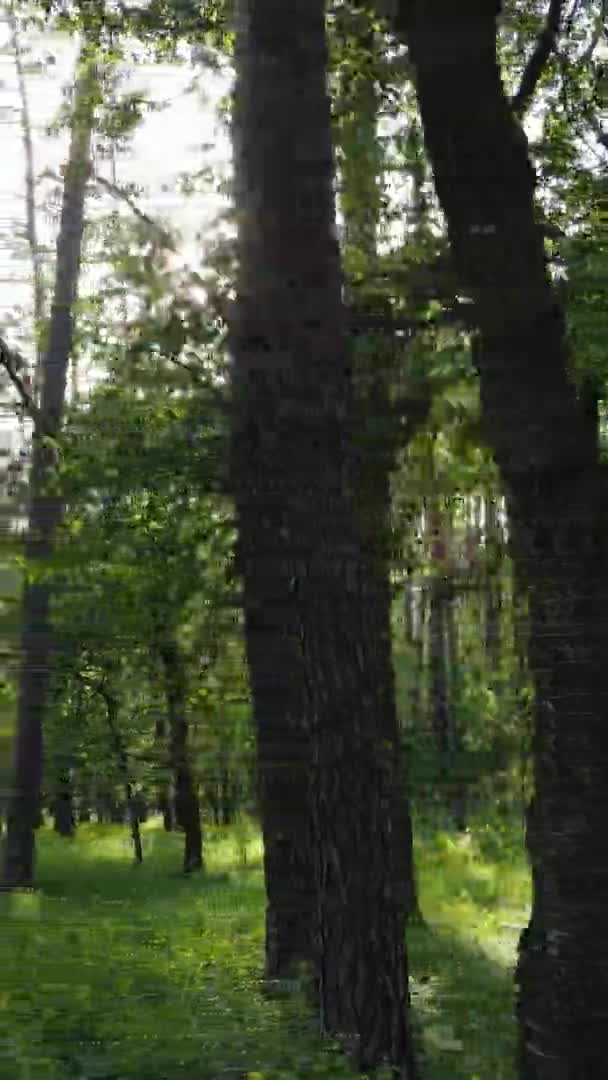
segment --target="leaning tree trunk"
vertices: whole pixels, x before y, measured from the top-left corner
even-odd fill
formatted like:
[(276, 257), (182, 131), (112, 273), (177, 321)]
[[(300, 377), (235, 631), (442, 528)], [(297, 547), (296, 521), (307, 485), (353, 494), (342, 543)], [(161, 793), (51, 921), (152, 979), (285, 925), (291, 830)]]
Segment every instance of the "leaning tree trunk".
[(588, 1080), (607, 1072), (606, 1018), (608, 1014), (608, 879), (605, 833), (608, 816), (608, 729), (605, 704), (608, 694), (608, 620), (608, 504), (605, 468), (598, 463), (597, 430), (573, 384), (563, 317), (546, 268), (542, 236), (534, 214), (534, 177), (525, 136), (506, 101), (496, 56), (496, 16), (502, 6), (496, 1), (456, 6), (447, 0), (415, 0), (402, 4), (402, 27), (409, 43), (428, 150), (461, 284), (473, 297), (480, 334), (476, 357), (481, 377), (482, 414), (506, 485), (516, 573), (528, 592), (530, 668), (535, 682), (534, 807), (528, 822), (528, 846), (534, 881), (533, 918), (521, 941), (517, 975), (521, 1078), (527, 1080)]
[[(329, 105), (325, 85), (326, 51), (322, 0), (242, 0), (237, 5), (234, 152), (238, 222), (239, 274), (232, 327), (233, 390), (232, 479), (237, 510), (249, 664), (258, 737), (265, 841), (275, 844), (288, 829), (286, 847), (291, 859), (297, 839), (313, 857), (315, 898), (288, 866), (266, 862), (266, 872), (278, 871), (283, 904), (300, 905), (304, 921), (316, 904), (316, 971), (322, 1027), (352, 1045), (360, 1065), (371, 1067), (387, 1057), (403, 1077), (414, 1075), (407, 1017), (407, 978), (403, 910), (393, 882), (392, 801), (396, 783), (394, 745), (385, 737), (395, 724), (390, 640), (385, 633), (386, 597), (372, 558), (363, 552), (354, 519), (349, 480), (351, 375), (345, 340), (340, 263), (336, 237)], [(295, 779), (285, 819), (283, 808), (270, 800), (279, 788), (287, 793), (291, 768)], [(269, 902), (278, 882), (266, 879)]]
[(183, 663), (176, 644), (168, 639), (159, 644), (158, 651), (164, 670), (169, 736), (169, 753), (173, 775), (175, 816), (176, 824), (184, 832), (184, 844), (183, 867), (184, 873), (190, 873), (203, 868), (203, 847), (200, 805), (196, 781), (191, 760), (191, 751), (188, 744), (187, 691)]
[[(30, 565), (48, 564), (53, 548), (55, 534), (63, 515), (63, 502), (60, 496), (48, 493), (48, 483), (54, 464), (52, 446), (47, 440), (56, 437), (60, 429), (65, 396), (66, 377), (73, 338), (73, 310), (80, 269), (86, 185), (89, 174), (91, 137), (98, 77), (93, 47), (86, 43), (79, 58), (79, 74), (76, 82), (69, 154), (65, 175), (53, 297), (47, 347), (43, 365), (44, 379), (39, 410), (34, 410), (33, 455), (30, 482), (29, 525), (25, 543), (25, 556)], [(23, 618), (13, 790), (8, 813), (2, 885), (6, 888), (32, 885), (34, 876), (35, 830), (39, 815), (42, 757), (43, 719), (47, 705), (50, 671), (55, 645), (49, 610), (49, 585), (44, 579), (26, 580), (23, 601)]]

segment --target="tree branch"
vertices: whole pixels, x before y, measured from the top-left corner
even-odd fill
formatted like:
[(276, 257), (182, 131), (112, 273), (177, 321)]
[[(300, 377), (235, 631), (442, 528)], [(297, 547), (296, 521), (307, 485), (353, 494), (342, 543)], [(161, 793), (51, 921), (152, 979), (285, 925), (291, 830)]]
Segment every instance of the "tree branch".
[(607, 5), (606, 0), (602, 0), (599, 13), (596, 19), (594, 29), (590, 39), (589, 43), (577, 59), (576, 63), (587, 64), (592, 60), (596, 48), (599, 43), (606, 24)]
[(555, 48), (560, 28), (564, 4), (564, 0), (550, 0), (549, 8), (544, 26), (533, 51), (529, 58), (523, 73), (519, 88), (511, 100), (510, 104), (515, 115), (521, 118), (530, 104), (537, 86), (552, 52)]
[(126, 204), (135, 216), (147, 226), (151, 231), (155, 232), (161, 244), (170, 251), (175, 252), (176, 250), (174, 242), (168, 232), (152, 218), (141, 209), (130, 195), (119, 186), (97, 174), (93, 174), (92, 181), (104, 188), (112, 195)]
[(10, 380), (18, 392), (22, 405), (31, 417), (37, 427), (41, 426), (42, 415), (29, 392), (24, 380), (18, 373), (19, 369), (23, 367), (23, 361), (19, 353), (10, 349), (4, 339), (0, 337), (0, 365), (6, 370)]
[[(155, 233), (162, 246), (172, 252), (176, 252), (175, 244), (166, 229), (141, 209), (130, 194), (118, 185), (94, 172), (89, 181), (102, 187), (117, 199), (125, 203), (131, 211), (151, 232)], [(50, 168), (41, 173), (40, 179), (49, 178), (62, 183), (62, 178)]]
[(574, 25), (574, 21), (578, 12), (580, 6), (581, 0), (573, 0), (572, 7), (568, 16), (565, 28), (566, 34), (569, 37), (571, 34)]
[(197, 384), (201, 383), (204, 372), (200, 369), (183, 361), (177, 356), (177, 355), (173, 354), (161, 355), (158, 359), (166, 360), (184, 370), (192, 377), (193, 381)]

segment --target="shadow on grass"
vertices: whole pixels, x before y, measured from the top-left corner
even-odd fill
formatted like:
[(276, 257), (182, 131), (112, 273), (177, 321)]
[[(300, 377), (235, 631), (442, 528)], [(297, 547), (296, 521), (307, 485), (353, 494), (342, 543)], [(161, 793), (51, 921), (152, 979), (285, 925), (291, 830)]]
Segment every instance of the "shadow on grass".
[(514, 1080), (515, 1036), (516, 1032), (513, 1014), (513, 972), (493, 960), (471, 941), (467, 941), (452, 931), (430, 925), (425, 928), (412, 928), (408, 933), (412, 1007), (417, 1028), (422, 1028), (425, 1066), (422, 1080)]
[[(349, 1080), (353, 1075), (339, 1058), (334, 1061), (316, 1037), (314, 1018), (294, 999), (268, 1001), (261, 992), (263, 891), (259, 872), (239, 872), (220, 883), (211, 875), (173, 881), (150, 868), (148, 886), (136, 894), (124, 894), (130, 870), (98, 861), (95, 872), (84, 858), (79, 880), (72, 873), (78, 862), (78, 846), (67, 852), (48, 838), (47, 865), (54, 870), (55, 890), (44, 872), (38, 892), (7, 897), (8, 932), (0, 937), (0, 961), (6, 1000), (0, 1014), (0, 1077), (21, 1080), (32, 1075), (38, 1080), (156, 1080), (240, 1078), (257, 1071), (267, 1080), (292, 1080), (312, 1076), (321, 1059), (325, 1076)], [(52, 855), (61, 859), (62, 885), (59, 889)], [(144, 874), (132, 875), (144, 886)]]

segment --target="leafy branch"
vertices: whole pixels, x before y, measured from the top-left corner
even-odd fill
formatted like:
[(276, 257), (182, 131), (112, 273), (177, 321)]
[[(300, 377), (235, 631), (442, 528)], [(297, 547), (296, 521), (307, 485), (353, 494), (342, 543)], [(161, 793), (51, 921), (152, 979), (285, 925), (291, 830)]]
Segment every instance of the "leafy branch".
[(539, 36), (534, 49), (529, 58), (523, 73), (519, 88), (511, 100), (511, 107), (516, 116), (521, 118), (530, 104), (537, 86), (552, 53), (555, 49), (560, 29), (564, 5), (564, 0), (550, 0), (549, 8), (544, 26)]

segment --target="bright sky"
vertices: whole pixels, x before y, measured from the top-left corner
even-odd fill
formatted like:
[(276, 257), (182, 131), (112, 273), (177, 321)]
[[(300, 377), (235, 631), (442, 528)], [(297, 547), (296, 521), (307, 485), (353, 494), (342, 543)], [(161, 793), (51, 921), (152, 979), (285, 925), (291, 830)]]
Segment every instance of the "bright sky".
[[(182, 253), (191, 265), (201, 265), (204, 251), (195, 234), (204, 233), (225, 201), (213, 193), (187, 197), (175, 190), (179, 174), (213, 164), (225, 168), (229, 159), (228, 137), (217, 122), (214, 105), (226, 88), (224, 81), (206, 71), (203, 82), (208, 104), (202, 103), (200, 93), (185, 93), (196, 71), (189, 65), (153, 65), (141, 63), (130, 68), (124, 90), (142, 91), (154, 100), (170, 103), (163, 111), (149, 113), (133, 139), (131, 153), (120, 156), (116, 164), (117, 183), (136, 183), (143, 191), (137, 203), (153, 218), (164, 218), (183, 235)], [(0, 174), (0, 327), (13, 344), (18, 344), (27, 354), (32, 322), (18, 312), (16, 324), (11, 314), (16, 308), (31, 313), (31, 263), (25, 243), (16, 241), (17, 231), (25, 222), (24, 181), (24, 157), (21, 133), (16, 72), (6, 23), (0, 22), (0, 116), (2, 147), (2, 167)], [(57, 172), (67, 156), (67, 132), (48, 137), (45, 129), (55, 118), (62, 99), (62, 87), (72, 85), (78, 43), (75, 38), (45, 30), (42, 34), (28, 32), (25, 42), (31, 50), (31, 59), (41, 59), (51, 54), (56, 62), (44, 71), (26, 75), (30, 112), (35, 135), (35, 166), (38, 174), (48, 167)], [(56, 238), (56, 223), (48, 220), (42, 210), (38, 216), (39, 241), (53, 248)], [(107, 212), (116, 201), (109, 195), (88, 205), (88, 211)], [(111, 162), (97, 158), (96, 170), (111, 179)], [(93, 282), (90, 270), (83, 283), (83, 293)]]

